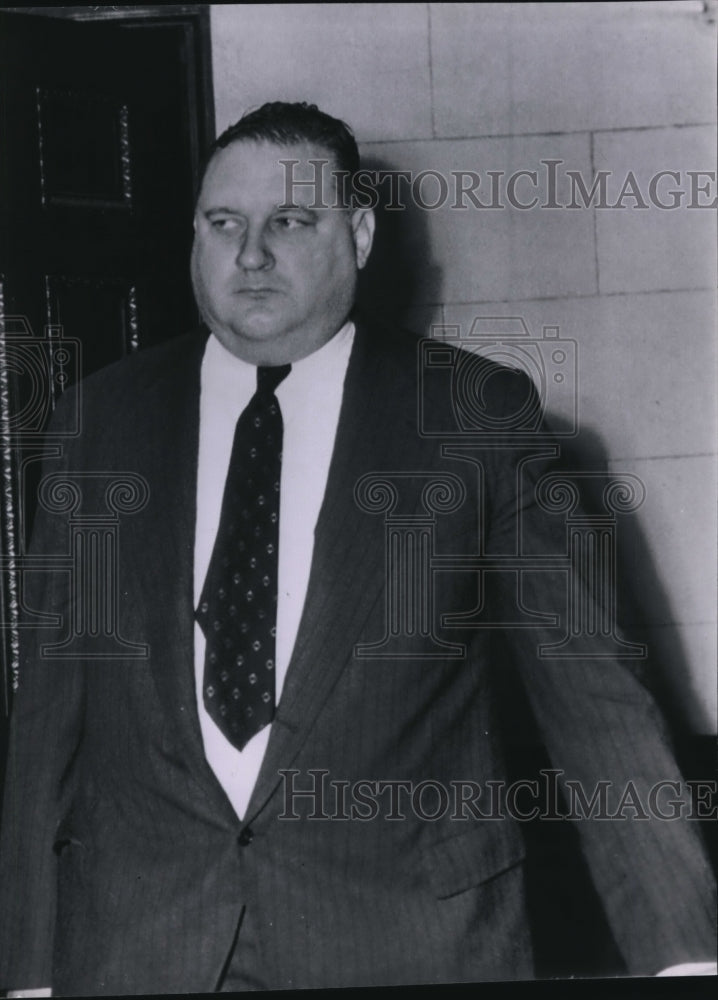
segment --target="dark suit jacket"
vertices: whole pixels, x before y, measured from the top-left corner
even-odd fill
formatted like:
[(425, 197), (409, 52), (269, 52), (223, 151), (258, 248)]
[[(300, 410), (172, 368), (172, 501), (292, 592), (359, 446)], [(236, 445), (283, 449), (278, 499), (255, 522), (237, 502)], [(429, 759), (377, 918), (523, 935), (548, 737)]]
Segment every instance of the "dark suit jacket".
[[(357, 781), (487, 782), (506, 779), (506, 736), (497, 702), (510, 655), (554, 767), (591, 790), (600, 779), (622, 789), (630, 778), (644, 798), (655, 781), (679, 778), (651, 697), (619, 659), (537, 660), (537, 641), (560, 636), (560, 630), (508, 629), (498, 649), (499, 628), (443, 629), (435, 623), (435, 637), (467, 644), (464, 657), (439, 656), (420, 628), (398, 658), (358, 658), (354, 646), (383, 639), (387, 615), (385, 518), (356, 502), (354, 486), (367, 473), (382, 472), (401, 487), (393, 517), (421, 513), (426, 473), (455, 474), (467, 496), (454, 512), (435, 515), (435, 551), (449, 556), (476, 552), (482, 535), (487, 552), (515, 552), (517, 511), (538, 552), (564, 549), (564, 524), (536, 507), (533, 487), (548, 461), (511, 444), (474, 449), (472, 461), (441, 454), (441, 440), (417, 431), (417, 399), (437, 427), (451, 418), (449, 395), (432, 386), (418, 387), (417, 341), (407, 335), (360, 325), (347, 376), (334, 456), (319, 520), (305, 608), (264, 763), (245, 818), (239, 822), (203, 755), (193, 680), (192, 565), (201, 337), (183, 338), (94, 375), (82, 385), (83, 433), (66, 447), (60, 469), (98, 474), (82, 478), (83, 513), (104, 510), (105, 473), (134, 473), (145, 479), (151, 493), (145, 508), (121, 520), (118, 589), (121, 638), (148, 646), (146, 659), (47, 659), (38, 649), (66, 633), (73, 597), (67, 571), (26, 574), (27, 605), (60, 615), (59, 627), (27, 631), (21, 688), (16, 702), (3, 822), (0, 935), (0, 984), (12, 988), (51, 985), (59, 994), (211, 991), (220, 983), (231, 950), (245, 988), (344, 986), (532, 977), (532, 944), (526, 910), (524, 837), (517, 819), (452, 818), (453, 808), (434, 820), (436, 785), (392, 820), (386, 794), (375, 818), (341, 818), (355, 804)], [(614, 939), (630, 974), (712, 954), (712, 899), (706, 862), (689, 822), (585, 820), (576, 823), (584, 855)], [(475, 572), (445, 571), (435, 577), (436, 612), (467, 612), (480, 605), (495, 623), (517, 601), (510, 574), (489, 574), (480, 593)], [(498, 418), (527, 390), (522, 376), (491, 368), (483, 402)], [(33, 550), (40, 555), (69, 552), (68, 515), (39, 512)], [(329, 784), (323, 807), (307, 796), (287, 803), (288, 780), (306, 790), (319, 771), (350, 790), (343, 810)], [(541, 607), (550, 584), (542, 573), (526, 575), (521, 595), (526, 608)]]

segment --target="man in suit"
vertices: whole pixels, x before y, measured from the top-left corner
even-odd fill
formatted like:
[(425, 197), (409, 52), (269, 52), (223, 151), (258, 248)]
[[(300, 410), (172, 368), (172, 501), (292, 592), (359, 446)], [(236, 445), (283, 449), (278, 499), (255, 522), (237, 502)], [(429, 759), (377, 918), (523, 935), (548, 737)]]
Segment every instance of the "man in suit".
[[(612, 940), (628, 973), (645, 974), (711, 957), (713, 904), (705, 855), (685, 813), (691, 808), (653, 701), (643, 686), (596, 633), (570, 658), (538, 656), (539, 643), (560, 639), (560, 627), (510, 627), (512, 612), (565, 604), (564, 570), (518, 573), (513, 570), (480, 573), (460, 561), (475, 554), (557, 556), (564, 547), (563, 522), (536, 500), (554, 451), (515, 433), (507, 414), (537, 414), (536, 396), (524, 375), (449, 349), (443, 360), (453, 373), (466, 366), (494, 435), (468, 445), (424, 429), (456, 426), (456, 402), (443, 379), (424, 378), (418, 340), (353, 313), (357, 273), (369, 259), (374, 229), (372, 209), (345, 203), (336, 185), (360, 165), (353, 137), (344, 124), (307, 105), (273, 104), (251, 113), (217, 140), (208, 162), (196, 208), (192, 275), (206, 330), (143, 353), (86, 380), (82, 395), (82, 431), (47, 475), (33, 545), (44, 557), (68, 553), (68, 512), (95, 515), (108, 501), (108, 476), (140, 497), (122, 523), (118, 553), (116, 638), (129, 645), (125, 658), (102, 658), (93, 633), (67, 638), (87, 596), (62, 569), (27, 575), (25, 604), (55, 615), (57, 625), (35, 630), (26, 643), (8, 767), (1, 860), (0, 981), (11, 989), (52, 988), (56, 994), (109, 994), (373, 985), (531, 978), (535, 972), (526, 887), (525, 798), (497, 807), (491, 796), (509, 787), (513, 701), (525, 697), (562, 792), (607, 783), (612, 820), (589, 813), (575, 822), (586, 865)], [(640, 806), (662, 782), (670, 791), (678, 819), (636, 818), (624, 808), (627, 787)], [(311, 184), (286, 185), (289, 159), (299, 181), (313, 178), (319, 160), (324, 199)], [(597, 598), (577, 573), (572, 584), (588, 602)], [(428, 575), (436, 554), (449, 560)]]

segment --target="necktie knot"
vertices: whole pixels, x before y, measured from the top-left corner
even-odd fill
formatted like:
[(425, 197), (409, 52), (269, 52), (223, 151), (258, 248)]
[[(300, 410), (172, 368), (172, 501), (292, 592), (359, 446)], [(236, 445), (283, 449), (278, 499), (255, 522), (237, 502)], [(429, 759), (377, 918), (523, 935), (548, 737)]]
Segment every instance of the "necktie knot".
[(259, 366), (257, 369), (257, 394), (268, 395), (272, 395), (280, 383), (287, 377), (291, 370), (291, 364), (276, 366)]

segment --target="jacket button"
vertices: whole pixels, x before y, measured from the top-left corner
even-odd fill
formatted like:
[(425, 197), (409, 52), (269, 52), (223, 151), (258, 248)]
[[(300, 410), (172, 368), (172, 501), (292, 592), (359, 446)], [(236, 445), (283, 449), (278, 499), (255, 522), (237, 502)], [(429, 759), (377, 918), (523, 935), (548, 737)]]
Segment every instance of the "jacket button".
[(248, 846), (252, 842), (254, 834), (250, 827), (245, 827), (240, 833), (237, 838), (238, 844), (243, 847)]

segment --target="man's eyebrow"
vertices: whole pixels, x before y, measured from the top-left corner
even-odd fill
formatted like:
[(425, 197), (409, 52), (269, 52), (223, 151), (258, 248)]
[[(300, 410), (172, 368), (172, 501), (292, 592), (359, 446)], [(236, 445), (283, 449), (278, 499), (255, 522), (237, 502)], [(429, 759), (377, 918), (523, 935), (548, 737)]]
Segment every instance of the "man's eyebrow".
[[(300, 211), (312, 216), (316, 214), (316, 209), (293, 202), (277, 202), (273, 207), (273, 211)], [(211, 206), (204, 208), (200, 208), (201, 213), (207, 216), (218, 214), (241, 215), (244, 213), (239, 209), (221, 205), (219, 206)]]
[(238, 215), (242, 214), (238, 209), (222, 206), (210, 206), (210, 207), (201, 209), (204, 215), (221, 214), (227, 214)]
[(316, 210), (312, 207), (302, 205), (296, 202), (288, 201), (278, 202), (275, 206), (275, 210), (280, 211), (292, 211), (290, 210), (300, 211), (312, 215), (316, 215)]

